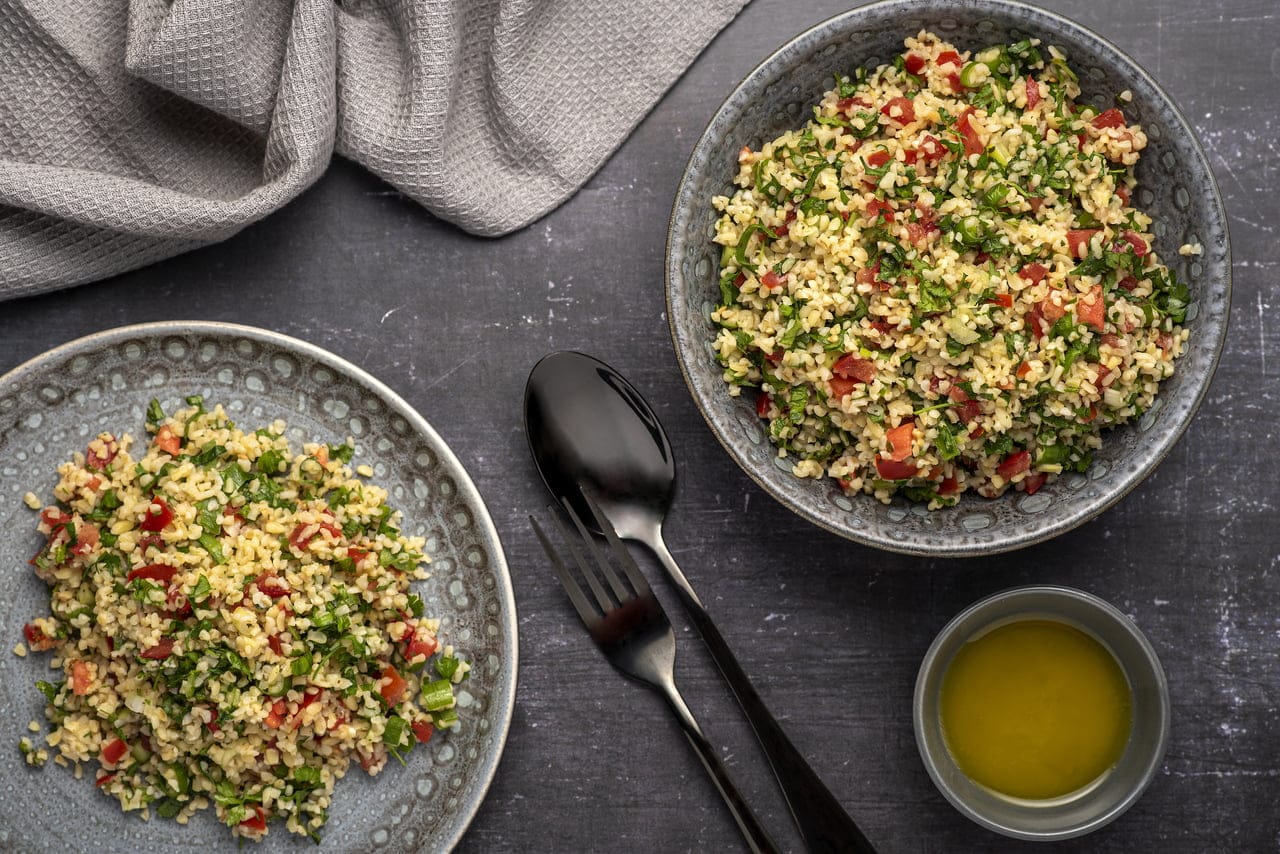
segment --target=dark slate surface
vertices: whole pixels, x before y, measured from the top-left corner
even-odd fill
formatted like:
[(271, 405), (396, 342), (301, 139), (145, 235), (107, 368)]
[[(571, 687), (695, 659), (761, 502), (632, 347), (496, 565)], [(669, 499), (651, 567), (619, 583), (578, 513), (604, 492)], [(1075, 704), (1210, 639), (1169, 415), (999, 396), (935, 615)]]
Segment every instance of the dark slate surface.
[[(0, 371), (82, 334), (134, 322), (186, 318), (245, 322), (313, 341), (366, 368), (420, 409), (458, 453), (485, 497), (507, 548), (521, 617), (521, 675), (515, 717), (500, 774), (462, 847), (465, 851), (733, 850), (735, 829), (659, 698), (617, 676), (587, 642), (528, 531), (524, 515), (546, 503), (520, 431), (520, 399), (526, 371), (546, 351), (584, 349), (614, 364), (650, 396), (679, 454), (680, 489), (667, 540), (768, 702), (843, 802), (885, 851), (976, 851), (1024, 848), (969, 824), (936, 793), (919, 762), (911, 732), (910, 700), (916, 665), (937, 630), (966, 603), (1010, 585), (1037, 582), (1072, 584), (1110, 599), (1136, 619), (1163, 656), (1174, 701), (1172, 745), (1162, 770), (1144, 798), (1116, 824), (1062, 850), (1275, 850), (1280, 844), (1280, 630), (1276, 434), (1280, 329), (1271, 282), (1280, 270), (1276, 244), (1280, 67), (1280, 11), (1272, 0), (1091, 2), (1071, 0), (1046, 4), (1111, 38), (1161, 80), (1201, 135), (1227, 202), (1236, 261), (1230, 340), (1209, 396), (1187, 434), (1155, 475), (1103, 517), (1046, 545), (989, 559), (934, 562), (886, 554), (848, 543), (802, 522), (758, 490), (723, 454), (688, 398), (667, 337), (660, 271), (669, 203), (688, 151), (724, 94), (768, 52), (805, 27), (846, 8), (834, 0), (756, 0), (717, 40), (600, 173), (567, 205), (519, 234), (495, 242), (473, 238), (439, 222), (380, 182), (343, 161), (297, 203), (227, 242), (108, 282), (0, 305)], [(689, 702), (766, 822), (789, 848), (799, 845), (762, 757), (667, 587), (658, 585), (682, 634), (678, 676)]]

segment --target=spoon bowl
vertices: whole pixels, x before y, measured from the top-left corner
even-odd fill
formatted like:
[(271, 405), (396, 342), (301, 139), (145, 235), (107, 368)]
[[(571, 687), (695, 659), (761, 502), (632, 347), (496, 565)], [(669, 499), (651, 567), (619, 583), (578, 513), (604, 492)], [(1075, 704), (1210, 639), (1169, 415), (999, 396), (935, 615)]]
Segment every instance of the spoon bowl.
[(583, 499), (581, 489), (588, 489), (621, 537), (645, 541), (656, 533), (675, 493), (675, 465), (670, 444), (654, 411), (628, 381), (606, 364), (582, 353), (563, 351), (547, 355), (534, 366), (524, 392), (524, 427), (537, 468), (550, 493), (571, 503), (576, 514), (590, 524), (593, 517)]

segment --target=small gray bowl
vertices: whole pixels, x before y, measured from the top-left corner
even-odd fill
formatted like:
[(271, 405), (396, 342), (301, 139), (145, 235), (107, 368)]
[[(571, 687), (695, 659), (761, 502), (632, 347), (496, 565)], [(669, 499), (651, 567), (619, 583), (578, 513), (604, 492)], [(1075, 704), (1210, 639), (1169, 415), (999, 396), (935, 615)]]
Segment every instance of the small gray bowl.
[[(1072, 588), (1053, 586), (1028, 586), (1003, 591), (971, 605), (944, 627), (925, 655), (916, 682), (913, 706), (915, 736), (922, 759), (937, 788), (961, 813), (986, 828), (1011, 837), (1035, 841), (1063, 840), (1091, 832), (1114, 820), (1135, 803), (1159, 769), (1167, 747), (1170, 730), (1170, 704), (1165, 673), (1151, 644), (1127, 616), (1100, 598)], [(1111, 651), (1124, 672), (1132, 692), (1132, 730), (1126, 747), (1115, 767), (1096, 782), (1078, 792), (1050, 801), (1029, 801), (1005, 797), (971, 780), (959, 769), (944, 742), (939, 713), (939, 694), (943, 678), (955, 654), (967, 641), (983, 631), (1013, 619), (1053, 619), (1085, 631)]]
[[(1225, 214), (1217, 186), (1199, 143), (1171, 99), (1139, 65), (1107, 40), (1058, 15), (1008, 0), (888, 0), (854, 9), (802, 33), (761, 63), (726, 99), (695, 146), (675, 198), (667, 241), (666, 286), (668, 317), (678, 360), (695, 402), (719, 441), (749, 476), (781, 503), (815, 524), (860, 543), (902, 553), (935, 556), (973, 556), (1022, 548), (1071, 530), (1112, 506), (1153, 471), (1181, 436), (1206, 393), (1225, 339), (1231, 287), (1231, 260)], [(1089, 472), (1064, 476), (1030, 496), (1015, 491), (993, 502), (967, 493), (954, 508), (928, 512), (901, 499), (886, 507), (869, 496), (844, 496), (831, 480), (796, 479), (771, 445), (748, 397), (730, 398), (711, 347), (716, 332), (709, 316), (718, 298), (718, 246), (712, 243), (717, 216), (709, 199), (731, 193), (737, 153), (744, 144), (754, 148), (803, 122), (837, 73), (882, 64), (901, 51), (903, 39), (927, 28), (967, 50), (1032, 36), (1063, 49), (1080, 75), (1084, 101), (1108, 107), (1126, 89), (1134, 96), (1123, 112), (1146, 129), (1150, 142), (1137, 169), (1139, 187), (1134, 203), (1155, 217), (1156, 251), (1191, 288), (1188, 347), (1152, 408), (1137, 422), (1108, 432)], [(1199, 257), (1181, 257), (1176, 250), (1184, 243), (1201, 243), (1205, 250)]]

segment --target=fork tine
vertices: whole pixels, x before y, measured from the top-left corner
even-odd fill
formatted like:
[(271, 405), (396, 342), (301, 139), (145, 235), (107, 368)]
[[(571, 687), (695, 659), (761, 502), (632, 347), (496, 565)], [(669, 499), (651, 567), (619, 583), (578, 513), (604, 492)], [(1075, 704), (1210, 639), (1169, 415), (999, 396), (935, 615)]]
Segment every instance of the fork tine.
[[(620, 597), (616, 604), (602, 585), (596, 573), (591, 570), (590, 565), (584, 558), (575, 544), (575, 538), (564, 525), (552, 506), (547, 506), (562, 539), (579, 571), (586, 580), (599, 604), (600, 611), (606, 614), (615, 609), (626, 597)], [(570, 510), (571, 516), (581, 532), (581, 538), (592, 551), (597, 564), (601, 563), (599, 557), (595, 552), (595, 546), (589, 535), (581, 529), (581, 524)]]
[[(623, 584), (612, 566), (598, 548), (594, 538), (588, 531), (582, 521), (567, 499), (562, 499), (562, 504), (573, 522), (593, 559), (605, 576), (614, 592), (620, 605), (635, 597)], [(602, 527), (606, 530), (610, 530), (607, 522)]]
[(604, 535), (613, 553), (621, 564), (633, 587), (638, 595), (646, 596), (651, 594), (651, 590), (643, 574), (639, 569), (626, 547), (622, 544), (613, 527), (605, 517), (592, 497), (586, 489), (581, 489), (582, 494), (597, 524)]
[(533, 516), (529, 518), (535, 532), (558, 575), (562, 584), (584, 623), (589, 627), (600, 620), (600, 615), (592, 606), (578, 583), (574, 578), (550, 542), (548, 538)]

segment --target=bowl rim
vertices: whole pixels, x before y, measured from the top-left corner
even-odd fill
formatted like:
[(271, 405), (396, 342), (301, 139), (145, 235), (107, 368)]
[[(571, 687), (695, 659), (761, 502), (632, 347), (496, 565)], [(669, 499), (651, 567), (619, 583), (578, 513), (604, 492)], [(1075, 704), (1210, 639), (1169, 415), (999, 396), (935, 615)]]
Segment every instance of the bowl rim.
[[(987, 829), (1008, 837), (1030, 841), (1060, 841), (1086, 835), (1111, 823), (1133, 806), (1153, 781), (1167, 752), (1171, 735), (1171, 702), (1166, 674), (1157, 652), (1135, 621), (1111, 603), (1092, 593), (1065, 585), (1035, 584), (1007, 588), (979, 599), (956, 614), (937, 634), (922, 658), (913, 690), (912, 705), (913, 730), (919, 755), (933, 784), (946, 800), (964, 816)], [(1053, 832), (1026, 831), (1000, 823), (975, 807), (946, 782), (939, 767), (939, 759), (927, 746), (924, 717), (925, 693), (929, 683), (950, 663), (942, 659), (941, 650), (969, 620), (985, 611), (1032, 597), (1039, 597), (1037, 611), (1044, 611), (1044, 597), (1060, 601), (1069, 600), (1085, 606), (1096, 615), (1122, 631), (1134, 641), (1153, 676), (1159, 725), (1154, 748), (1144, 761), (1141, 774), (1119, 802), (1087, 821)], [(974, 631), (980, 631), (1003, 617), (994, 615)], [(1123, 669), (1127, 670), (1116, 651), (1108, 649)]]
[[(716, 139), (715, 127), (741, 93), (754, 87), (772, 65), (790, 57), (804, 41), (825, 31), (841, 28), (869, 14), (883, 10), (940, 15), (946, 12), (919, 0), (877, 0), (825, 19), (792, 37), (765, 57), (733, 88), (714, 111), (691, 150), (675, 190), (664, 249), (664, 292), (668, 329), (679, 369), (698, 411), (718, 442), (744, 473), (775, 501), (818, 527), (859, 544), (904, 555), (930, 557), (977, 557), (1019, 550), (1060, 536), (1102, 515), (1147, 479), (1180, 441), (1203, 403), (1217, 370), (1229, 330), (1233, 269), (1229, 222), (1219, 186), (1199, 138), (1171, 96), (1135, 59), (1107, 38), (1089, 28), (1055, 12), (1015, 0), (949, 0), (945, 5), (1009, 16), (1035, 16), (1086, 40), (1093, 39), (1118, 56), (1125, 74), (1145, 82), (1168, 107), (1175, 131), (1189, 142), (1209, 178), (1207, 185), (1210, 207), (1216, 209), (1223, 228), (1223, 275), (1220, 281), (1225, 309), (1217, 340), (1212, 342), (1209, 369), (1190, 403), (1187, 417), (1177, 423), (1165, 442), (1156, 446), (1152, 456), (1124, 483), (1089, 506), (1047, 522), (1030, 534), (982, 543), (935, 545), (868, 535), (858, 527), (834, 525), (805, 504), (794, 503), (775, 491), (770, 482), (748, 465), (745, 457), (717, 426), (696, 388), (678, 332), (673, 282), (680, 276), (673, 250), (681, 217), (681, 203), (697, 156)], [(862, 502), (874, 499), (862, 494), (851, 497)], [(995, 500), (1010, 500), (1009, 492)]]

